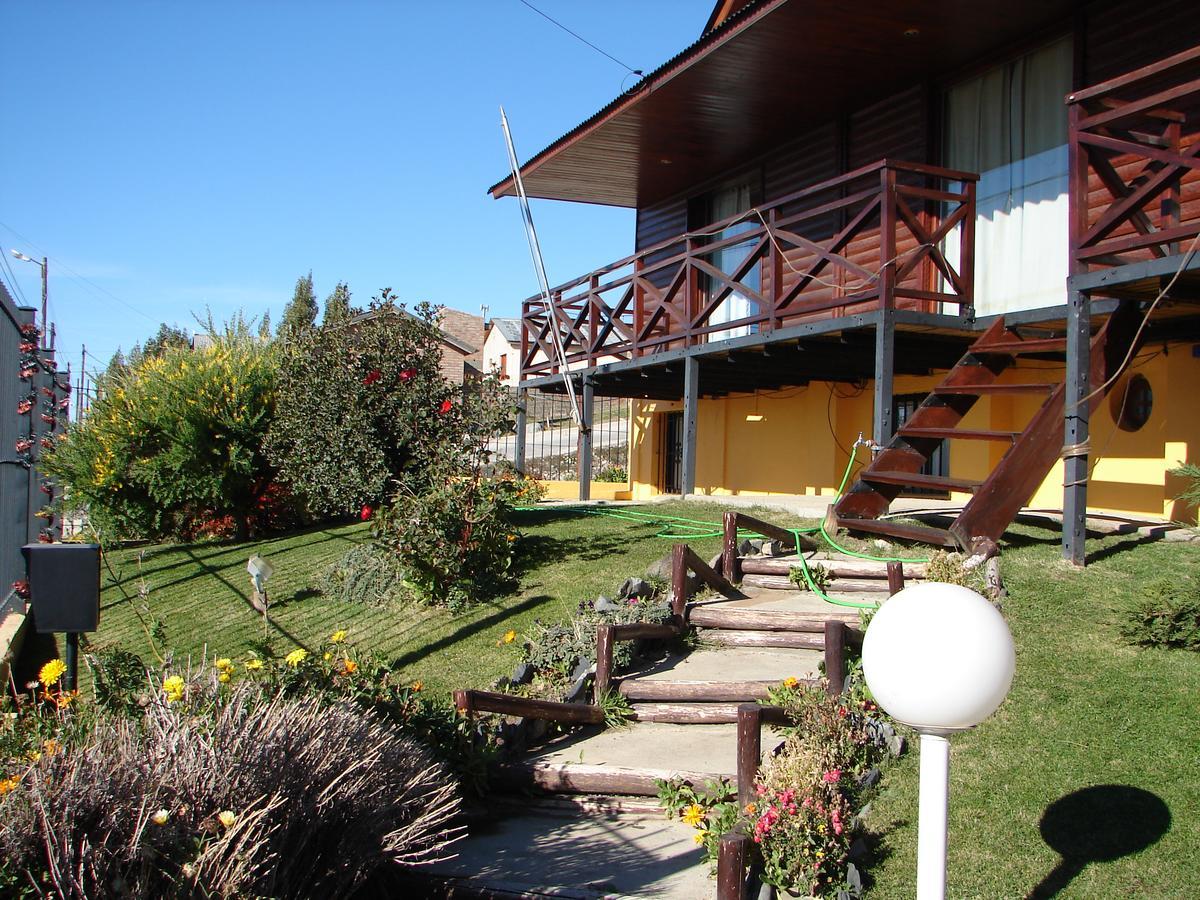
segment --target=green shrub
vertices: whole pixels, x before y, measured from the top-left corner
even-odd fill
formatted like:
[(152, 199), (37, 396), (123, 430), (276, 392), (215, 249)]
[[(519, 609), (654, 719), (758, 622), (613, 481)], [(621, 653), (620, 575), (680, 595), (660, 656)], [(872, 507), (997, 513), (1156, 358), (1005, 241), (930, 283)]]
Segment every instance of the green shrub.
[(372, 543), (355, 547), (322, 571), (318, 577), (318, 587), (322, 594), (335, 601), (376, 606), (386, 605), (405, 597), (404, 578), (405, 570), (396, 553), (387, 547)]
[(1131, 643), (1146, 646), (1200, 650), (1200, 591), (1193, 580), (1179, 581), (1160, 579), (1145, 585), (1143, 596), (1126, 609), (1120, 627), (1121, 635)]
[(230, 530), (244, 538), (264, 515), (275, 473), (262, 449), (275, 407), (276, 352), (239, 317), (214, 336), (212, 345), (195, 351), (173, 346), (102, 379), (101, 389), (86, 418), (70, 425), (66, 433), (41, 460), (42, 469), (64, 485), (73, 505), (87, 508), (91, 525), (105, 538), (183, 536), (208, 521), (228, 517)]

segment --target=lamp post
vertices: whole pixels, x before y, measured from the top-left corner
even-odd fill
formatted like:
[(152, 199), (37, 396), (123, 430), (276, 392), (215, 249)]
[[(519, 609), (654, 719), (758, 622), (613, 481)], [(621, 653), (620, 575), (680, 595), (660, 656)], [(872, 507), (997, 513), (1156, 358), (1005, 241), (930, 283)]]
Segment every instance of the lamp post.
[(1002, 616), (984, 597), (965, 587), (940, 583), (925, 583), (904, 589), (890, 598), (873, 617), (864, 638), (862, 656), (865, 680), (878, 704), (894, 718), (920, 733), (917, 900), (943, 900), (945, 894), (949, 769), (949, 735), (977, 726), (997, 709), (1009, 691), (1015, 665), (1015, 653), (1011, 634)]
[(41, 298), (41, 326), (42, 332), (41, 349), (47, 349), (46, 339), (49, 332), (47, 322), (48, 294), (48, 257), (43, 257), (40, 261), (12, 248), (11, 253), (16, 259), (33, 263), (41, 268), (42, 293)]

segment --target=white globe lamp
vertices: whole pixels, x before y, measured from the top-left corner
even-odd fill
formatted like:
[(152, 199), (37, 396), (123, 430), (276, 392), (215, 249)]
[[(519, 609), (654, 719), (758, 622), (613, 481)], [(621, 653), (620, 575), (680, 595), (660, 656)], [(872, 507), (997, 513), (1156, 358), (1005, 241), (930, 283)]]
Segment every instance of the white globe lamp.
[(920, 780), (917, 900), (942, 900), (945, 895), (949, 760), (948, 735), (977, 726), (997, 709), (1009, 691), (1015, 665), (1015, 653), (1011, 634), (1001, 614), (979, 593), (958, 585), (928, 582), (901, 590), (880, 607), (866, 630), (862, 652), (864, 677), (876, 701), (890, 716), (920, 732)]

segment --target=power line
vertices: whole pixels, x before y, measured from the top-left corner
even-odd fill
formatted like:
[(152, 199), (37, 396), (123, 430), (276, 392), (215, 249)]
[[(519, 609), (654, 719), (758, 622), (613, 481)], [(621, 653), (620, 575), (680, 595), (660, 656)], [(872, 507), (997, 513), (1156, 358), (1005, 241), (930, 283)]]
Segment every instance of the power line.
[(64, 269), (70, 277), (87, 285), (133, 312), (152, 322), (158, 321), (131, 304), (77, 272), (59, 258), (50, 256), (46, 251), (35, 242), (29, 239), (1, 220), (0, 225), (15, 236), (40, 252), (46, 257), (53, 260), (57, 268)]
[(526, 0), (518, 1), (530, 9), (605, 57), (623, 67), (631, 74), (641, 76), (645, 73), (640, 69), (634, 69), (605, 51), (552, 17)]
[(7, 273), (7, 278), (20, 301), (20, 305), (25, 306), (29, 306), (22, 289), (16, 279), (15, 273), (12, 269), (5, 252), (3, 245), (0, 245), (0, 264), (2, 264), (3, 271)]

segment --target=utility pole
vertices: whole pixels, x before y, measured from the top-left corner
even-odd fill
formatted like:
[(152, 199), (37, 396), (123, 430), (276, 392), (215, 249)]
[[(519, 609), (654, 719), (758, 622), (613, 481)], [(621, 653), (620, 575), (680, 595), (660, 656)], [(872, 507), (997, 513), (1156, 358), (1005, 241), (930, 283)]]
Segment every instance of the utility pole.
[(43, 256), (41, 263), (42, 288), (41, 307), (42, 349), (52, 349), (52, 344), (48, 345), (47, 341), (50, 330), (48, 324), (48, 258)]
[(86, 344), (81, 344), (81, 351), (82, 359), (80, 371), (78, 388), (75, 399), (75, 423), (81, 422), (83, 395), (85, 387), (86, 369), (86, 361), (87, 355), (86, 348)]

